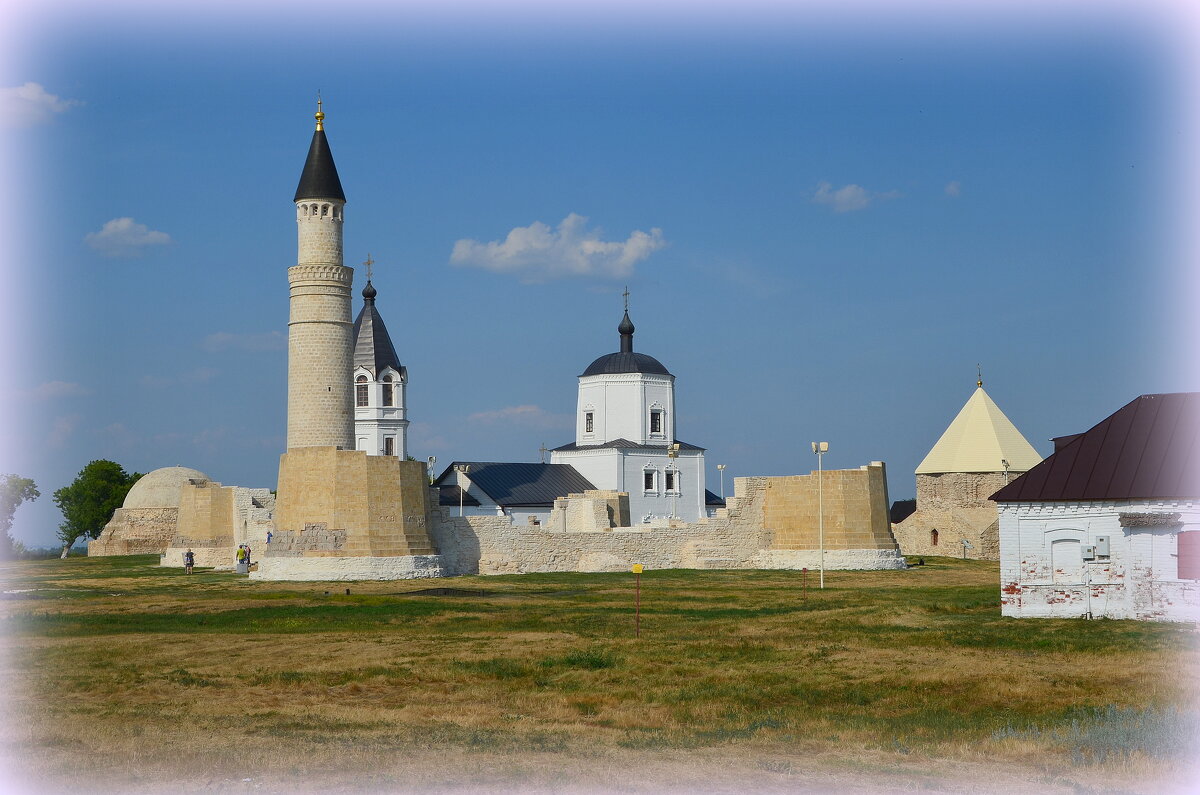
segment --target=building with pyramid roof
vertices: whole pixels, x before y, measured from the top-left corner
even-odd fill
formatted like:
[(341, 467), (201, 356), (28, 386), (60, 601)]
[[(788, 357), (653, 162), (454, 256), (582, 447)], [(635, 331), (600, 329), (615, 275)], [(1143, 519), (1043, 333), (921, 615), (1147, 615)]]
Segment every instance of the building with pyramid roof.
[(988, 498), (1016, 477), (1040, 463), (1043, 459), (987, 393), (980, 379), (975, 391), (916, 469), (916, 511), (894, 527), (896, 539), (905, 555), (953, 556), (992, 560), (999, 560), (998, 515), (996, 507)]

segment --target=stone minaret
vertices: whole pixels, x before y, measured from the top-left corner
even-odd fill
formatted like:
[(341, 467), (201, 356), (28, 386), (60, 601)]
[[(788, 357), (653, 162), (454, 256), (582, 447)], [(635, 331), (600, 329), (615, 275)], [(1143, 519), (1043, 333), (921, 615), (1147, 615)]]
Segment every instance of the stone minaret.
[(295, 196), (298, 230), (298, 261), (288, 272), (290, 291), (287, 449), (333, 445), (348, 450), (354, 449), (354, 414), (352, 389), (353, 329), (351, 314), (351, 289), (353, 269), (343, 265), (343, 210), (346, 200), (323, 127), (324, 116), (319, 99), (316, 128)]

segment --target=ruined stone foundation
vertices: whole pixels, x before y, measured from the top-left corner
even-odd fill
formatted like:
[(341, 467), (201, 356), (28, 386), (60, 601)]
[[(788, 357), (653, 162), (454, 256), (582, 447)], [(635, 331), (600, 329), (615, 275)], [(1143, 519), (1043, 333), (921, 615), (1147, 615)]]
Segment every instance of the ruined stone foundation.
[(369, 456), (363, 451), (338, 449), (334, 447), (295, 448), (281, 456), (273, 538), (261, 555), (255, 555), (260, 567), (250, 575), (254, 579), (291, 580), (382, 579), (441, 576), (441, 564), (427, 531), (429, 512), (429, 487), (424, 463), (387, 456)]
[(175, 507), (154, 507), (150, 508), (119, 508), (100, 535), (88, 543), (88, 556), (155, 554), (162, 554), (175, 534), (179, 509)]

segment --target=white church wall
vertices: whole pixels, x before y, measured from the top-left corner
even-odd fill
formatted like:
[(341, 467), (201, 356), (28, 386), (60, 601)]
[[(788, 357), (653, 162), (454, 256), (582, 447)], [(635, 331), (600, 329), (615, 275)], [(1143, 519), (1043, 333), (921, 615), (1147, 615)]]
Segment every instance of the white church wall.
[[(679, 457), (672, 462), (664, 450), (661, 454), (642, 451), (631, 452), (622, 459), (622, 484), (620, 488), (596, 483), (597, 488), (614, 488), (630, 493), (630, 520), (636, 525), (647, 519), (663, 519), (674, 516), (685, 521), (693, 522), (706, 515), (704, 500), (704, 476), (703, 453), (696, 451), (681, 451)], [(666, 488), (666, 471), (675, 468), (678, 472), (678, 488), (673, 491)], [(646, 491), (644, 474), (648, 471), (653, 471), (655, 487)]]
[[(1200, 503), (1167, 501), (1000, 503), (1001, 614), (1014, 617), (1079, 617), (1090, 613), (1094, 617), (1200, 621), (1200, 582), (1178, 578), (1177, 540), (1179, 532), (1200, 530)], [(1122, 527), (1119, 514), (1180, 514), (1180, 523), (1151, 527)], [(1085, 561), (1083, 554), (1085, 547), (1095, 546), (1107, 536), (1109, 554)]]
[[(674, 419), (673, 378), (656, 374), (627, 373), (590, 376), (580, 379), (577, 406), (577, 444), (600, 444), (622, 438), (640, 444), (666, 444), (674, 438)], [(663, 430), (653, 435), (650, 431), (650, 411), (652, 407), (663, 411)], [(593, 430), (589, 433), (587, 429), (587, 415), (590, 411), (593, 417)]]
[[(406, 379), (402, 379), (402, 374), (389, 367), (380, 373), (380, 379), (390, 375), (393, 379), (393, 406), (383, 406), (383, 382), (374, 380), (371, 373), (364, 368), (359, 367), (354, 370), (355, 387), (353, 391), (355, 395), (354, 423), (356, 442), (356, 449), (363, 450), (370, 455), (386, 455), (388, 437), (392, 440), (392, 455), (407, 458), (407, 428), (409, 423), (406, 417)], [(358, 377), (367, 377), (367, 406), (357, 406)]]

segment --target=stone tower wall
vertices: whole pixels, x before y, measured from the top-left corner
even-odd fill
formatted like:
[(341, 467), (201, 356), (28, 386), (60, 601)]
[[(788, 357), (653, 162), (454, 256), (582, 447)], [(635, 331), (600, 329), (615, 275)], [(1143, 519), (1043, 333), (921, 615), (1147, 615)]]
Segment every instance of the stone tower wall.
[[(824, 515), (823, 532), (825, 549), (867, 549), (896, 550), (897, 545), (890, 528), (885, 467), (881, 461), (854, 470), (825, 470), (821, 473), (767, 479), (763, 511), (763, 526), (774, 533), (772, 550), (816, 550), (820, 548), (821, 525), (820, 514)], [(822, 478), (822, 494), (818, 493), (818, 477)]]
[[(895, 537), (905, 555), (966, 557), (987, 560), (999, 560), (998, 506), (987, 498), (1023, 472), (1010, 471), (1007, 475), (1002, 472), (916, 474), (917, 510), (894, 528)], [(964, 540), (972, 546), (964, 547)]]
[[(298, 265), (289, 268), (290, 302), (289, 332), (288, 419), (287, 448), (326, 446), (354, 449), (354, 418), (352, 384), (353, 325), (351, 313), (351, 290), (353, 270), (342, 265), (342, 202), (305, 200), (297, 203), (298, 245)], [(329, 208), (324, 216), (312, 207)]]

